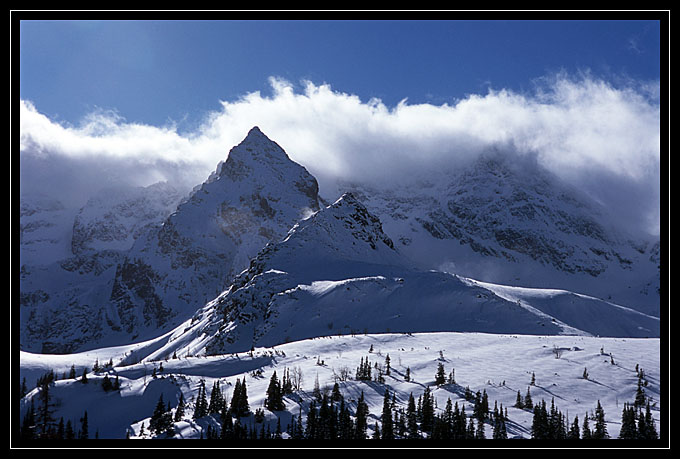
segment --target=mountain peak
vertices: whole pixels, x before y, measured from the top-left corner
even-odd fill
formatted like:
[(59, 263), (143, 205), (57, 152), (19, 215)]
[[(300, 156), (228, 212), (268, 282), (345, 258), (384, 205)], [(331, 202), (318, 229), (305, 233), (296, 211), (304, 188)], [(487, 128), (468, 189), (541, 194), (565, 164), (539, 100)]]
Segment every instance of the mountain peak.
[(255, 125), (240, 143), (231, 149), (226, 160), (220, 170), (220, 176), (229, 175), (236, 179), (242, 179), (255, 166), (260, 171), (262, 165), (277, 169), (283, 166), (294, 164), (285, 151), (275, 142), (270, 139)]

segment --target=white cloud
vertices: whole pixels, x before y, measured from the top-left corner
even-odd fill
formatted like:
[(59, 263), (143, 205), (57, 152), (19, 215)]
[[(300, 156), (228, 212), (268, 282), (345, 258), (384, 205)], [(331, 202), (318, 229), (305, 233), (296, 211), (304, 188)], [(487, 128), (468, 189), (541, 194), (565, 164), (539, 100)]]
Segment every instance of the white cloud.
[[(273, 94), (268, 98), (255, 91), (235, 101), (222, 101), (222, 110), (210, 114), (196, 131), (180, 136), (174, 127), (156, 127), (130, 123), (113, 113), (93, 113), (78, 126), (64, 126), (47, 119), (29, 102), (21, 101), (21, 164), (72, 164), (52, 186), (96, 186), (99, 181), (85, 177), (100, 174), (105, 165), (107, 180), (146, 185), (158, 179), (185, 180), (187, 185), (200, 183), (255, 124), (319, 179), (323, 188), (336, 177), (375, 182), (396, 180), (412, 175), (414, 171), (468, 159), (493, 146), (517, 153), (536, 153), (543, 165), (615, 208), (625, 208), (630, 220), (644, 221), (646, 227), (658, 231), (660, 171), (660, 108), (658, 102), (658, 83), (617, 87), (586, 75), (575, 79), (559, 74), (543, 80), (532, 94), (521, 94), (506, 90), (490, 91), (484, 95), (472, 95), (447, 105), (410, 104), (405, 100), (391, 109), (376, 99), (363, 102), (356, 96), (335, 91), (328, 85), (303, 82), (301, 90), (283, 79), (270, 78)], [(36, 185), (30, 170), (22, 170), (22, 185), (25, 189)], [(635, 202), (634, 210), (625, 202)]]

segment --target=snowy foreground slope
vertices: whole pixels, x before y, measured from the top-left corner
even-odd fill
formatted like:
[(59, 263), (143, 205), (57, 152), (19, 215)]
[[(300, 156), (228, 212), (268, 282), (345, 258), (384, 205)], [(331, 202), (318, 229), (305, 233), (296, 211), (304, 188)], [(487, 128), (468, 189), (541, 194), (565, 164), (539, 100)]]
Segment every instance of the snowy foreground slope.
[[(145, 426), (143, 438), (151, 438), (149, 423), (161, 393), (174, 414), (181, 394), (188, 403), (184, 416), (174, 424), (175, 438), (199, 438), (207, 436), (208, 427), (219, 429), (219, 414), (192, 420), (200, 383), (204, 381), (208, 394), (217, 380), (227, 401), (231, 400), (237, 379), (246, 380), (250, 414), (240, 419), (242, 425), (254, 425), (259, 432), (266, 425), (273, 434), (279, 420), (284, 438), (288, 438), (287, 427), (293, 415), (306, 417), (317, 379), (321, 392), (329, 391), (336, 381), (353, 417), (362, 390), (369, 408), (368, 431), (369, 438), (377, 424), (380, 428), (384, 389), (395, 395), (395, 411), (405, 407), (411, 393), (417, 401), (428, 385), (435, 400), (437, 414), (442, 413), (449, 398), (472, 416), (473, 405), (463, 397), (466, 386), (473, 392), (486, 391), (491, 411), (495, 402), (507, 409), (508, 419), (506, 423), (508, 438), (531, 438), (532, 411), (514, 408), (518, 390), (524, 397), (529, 387), (534, 404), (544, 399), (550, 408), (552, 399), (571, 424), (577, 415), (581, 424), (587, 412), (591, 419), (599, 401), (605, 413), (607, 430), (611, 438), (618, 438), (624, 403), (632, 403), (635, 398), (638, 379), (635, 366), (644, 371), (647, 384), (644, 390), (651, 403), (651, 410), (658, 432), (663, 430), (659, 408), (661, 401), (660, 339), (602, 338), (586, 336), (532, 336), (471, 333), (421, 333), (417, 334), (346, 335), (317, 338), (236, 354), (156, 360), (145, 359), (139, 363), (124, 365), (136, 346), (101, 349), (72, 355), (46, 355), (21, 353), (21, 376), (31, 388), (37, 377), (52, 369), (60, 379), (50, 387), (55, 420), (70, 421), (77, 432), (85, 410), (88, 415), (90, 438), (140, 438), (141, 426)], [(273, 412), (263, 407), (267, 389), (274, 370), (280, 380), (286, 371), (298, 371), (302, 376), (301, 389), (284, 397), (285, 410)], [(355, 372), (363, 358), (384, 369), (389, 354), (391, 373), (384, 376), (384, 382), (355, 380)], [(91, 369), (95, 361), (114, 363), (107, 373), (87, 373), (88, 385), (80, 382), (83, 368)], [(447, 374), (454, 370), (455, 384), (435, 385), (435, 376), (440, 362)], [(21, 402), (22, 419), (31, 402), (38, 403), (40, 389), (32, 389)], [(120, 381), (120, 390), (106, 392), (100, 387), (105, 374)], [(263, 408), (264, 424), (255, 424), (254, 411)], [(77, 379), (62, 379), (62, 373), (68, 373), (73, 364), (77, 373)], [(489, 423), (485, 428), (486, 438), (491, 438), (491, 427)], [(404, 380), (408, 368), (411, 378), (410, 383)], [(583, 379), (584, 368), (589, 373), (588, 379)], [(533, 373), (536, 385), (530, 386)], [(149, 341), (147, 351), (155, 344)], [(561, 350), (558, 359), (554, 349)]]

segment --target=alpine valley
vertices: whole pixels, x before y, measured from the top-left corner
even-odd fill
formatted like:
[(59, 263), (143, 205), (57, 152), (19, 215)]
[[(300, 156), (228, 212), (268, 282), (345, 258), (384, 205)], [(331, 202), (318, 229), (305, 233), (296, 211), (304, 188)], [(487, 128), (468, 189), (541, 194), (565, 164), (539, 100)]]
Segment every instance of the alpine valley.
[[(629, 438), (631, 415), (636, 438), (654, 439), (661, 422), (660, 241), (625, 233), (596, 201), (548, 172), (535, 159), (491, 150), (475, 159), (392, 184), (337, 182), (327, 187), (333, 196), (320, 197), (318, 180), (255, 126), (205, 181), (187, 193), (166, 182), (138, 188), (110, 189), (91, 197), (83, 207), (69, 210), (57, 197), (21, 195), (19, 326), (21, 401), (18, 413), (22, 438), (205, 438), (235, 441), (248, 438), (355, 440), (365, 438), (401, 439), (530, 438), (561, 440), (580, 438)], [(550, 422), (541, 425), (541, 400)]]

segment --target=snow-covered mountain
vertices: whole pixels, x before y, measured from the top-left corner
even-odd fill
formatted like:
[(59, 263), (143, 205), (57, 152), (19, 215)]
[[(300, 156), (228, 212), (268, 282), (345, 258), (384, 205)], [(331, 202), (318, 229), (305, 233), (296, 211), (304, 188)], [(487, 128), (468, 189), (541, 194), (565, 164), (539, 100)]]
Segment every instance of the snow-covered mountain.
[(130, 249), (135, 241), (145, 232), (154, 226), (161, 224), (175, 209), (183, 197), (182, 193), (166, 182), (159, 182), (147, 187), (106, 189), (99, 192), (87, 201), (86, 205), (80, 209), (74, 220), (71, 241), (71, 250), (74, 255), (78, 255), (105, 250), (125, 251)]
[(66, 352), (102, 336), (107, 326), (105, 307), (118, 263), (122, 262), (125, 251), (129, 250), (137, 237), (157, 226), (175, 209), (182, 196), (180, 192), (166, 182), (145, 187), (107, 189), (92, 197), (77, 211), (62, 204), (55, 199), (49, 200), (33, 196), (22, 196), (20, 294), (21, 348), (49, 352)]
[(110, 298), (119, 326), (134, 339), (140, 336), (151, 337), (153, 333), (184, 320), (227, 287), (233, 275), (247, 267), (249, 261), (267, 242), (281, 237), (304, 215), (319, 208), (317, 181), (302, 166), (290, 160), (285, 151), (254, 127), (242, 142), (231, 150), (226, 161), (218, 167), (217, 171), (168, 217), (157, 231), (149, 233), (136, 241), (123, 263), (118, 266)]
[[(176, 328), (207, 303), (221, 312), (210, 317), (211, 352), (219, 352), (237, 341), (247, 349), (254, 343), (272, 343), (352, 330), (391, 331), (479, 331), (515, 333), (586, 333), (613, 336), (658, 336), (658, 320), (645, 314), (659, 315), (659, 241), (634, 241), (609, 224), (606, 210), (561, 182), (529, 158), (509, 158), (497, 152), (453, 169), (441, 168), (417, 180), (386, 185), (341, 184), (352, 192), (321, 212), (317, 180), (255, 126), (202, 185), (198, 186), (175, 208), (180, 196), (168, 183), (133, 191), (118, 190), (93, 197), (75, 216), (54, 200), (22, 203), (21, 344), (26, 351), (63, 352), (149, 339)], [(529, 297), (500, 295), (498, 285), (522, 287)], [(193, 318), (205, 327), (205, 310)], [(245, 325), (242, 319), (250, 315), (257, 318)], [(425, 307), (430, 308), (426, 316), (415, 314)], [(618, 320), (602, 321), (611, 312)], [(356, 308), (336, 308), (335, 304), (348, 304)]]
[[(240, 144), (231, 149), (227, 158), (209, 178), (178, 205), (180, 195), (166, 183), (139, 190), (110, 190), (92, 198), (75, 216), (69, 237), (53, 241), (53, 245), (70, 248), (68, 257), (56, 257), (51, 264), (41, 264), (37, 255), (31, 264), (22, 264), (21, 293), (22, 349), (49, 352), (66, 352), (89, 347), (127, 343), (138, 339), (151, 338), (177, 325), (226, 288), (228, 279), (248, 266), (249, 261), (268, 241), (282, 237), (297, 220), (319, 208), (317, 181), (302, 166), (290, 160), (284, 151), (255, 127)], [(31, 221), (22, 226), (24, 234), (41, 222), (40, 228), (55, 226), (46, 218), (36, 219), (37, 211), (26, 205), (22, 211)], [(59, 217), (59, 205), (42, 206), (44, 215)], [(38, 244), (38, 237), (27, 242)]]
[(396, 247), (422, 268), (442, 270), (489, 282), (536, 288), (560, 288), (609, 300), (656, 316), (660, 314), (660, 279), (659, 240), (631, 236), (615, 225), (607, 210), (579, 190), (566, 184), (531, 157), (493, 151), (481, 156), (476, 160), (434, 170), (413, 180), (381, 185), (341, 183), (340, 188), (353, 192), (383, 223), (385, 231), (393, 238)]
[(325, 335), (368, 333), (452, 331), (555, 335), (566, 334), (635, 337), (659, 337), (659, 319), (609, 302), (565, 291), (538, 289), (517, 289), (484, 283), (442, 272), (413, 270), (410, 260), (395, 249), (393, 242), (382, 230), (382, 224), (349, 192), (334, 203), (295, 225), (284, 239), (277, 243), (269, 243), (251, 262), (249, 268), (236, 277), (228, 289), (167, 337), (167, 343), (152, 354), (158, 358), (170, 355), (220, 354), (245, 351), (254, 346), (270, 346)]

